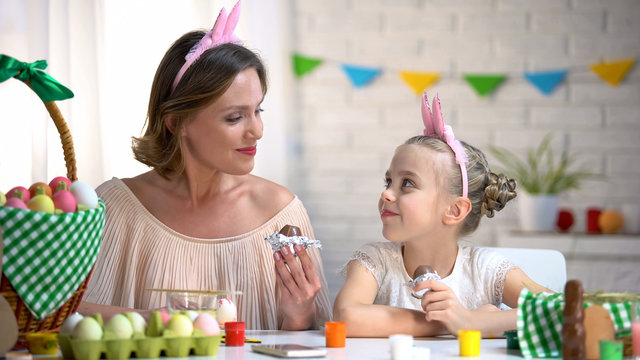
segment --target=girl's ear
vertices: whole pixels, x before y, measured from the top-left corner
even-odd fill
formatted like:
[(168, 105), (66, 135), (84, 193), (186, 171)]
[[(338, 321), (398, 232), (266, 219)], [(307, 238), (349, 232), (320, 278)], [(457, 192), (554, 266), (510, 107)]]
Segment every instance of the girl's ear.
[(472, 208), (472, 205), (470, 201), (467, 197), (457, 197), (450, 205), (446, 210), (443, 215), (443, 220), (444, 224), (449, 225), (454, 225), (459, 223), (463, 221), (470, 212)]

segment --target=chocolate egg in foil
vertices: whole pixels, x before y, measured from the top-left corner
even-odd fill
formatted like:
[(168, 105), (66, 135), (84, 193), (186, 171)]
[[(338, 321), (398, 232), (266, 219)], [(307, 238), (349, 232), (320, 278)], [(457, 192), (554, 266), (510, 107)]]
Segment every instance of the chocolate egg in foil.
[[(429, 280), (441, 280), (441, 278), (434, 269), (427, 265), (421, 265), (416, 268), (413, 275), (413, 279), (407, 282), (407, 286), (411, 287), (412, 289), (421, 282)], [(417, 299), (421, 299), (424, 295), (431, 288), (427, 288), (414, 292), (412, 291), (411, 295)]]
[(285, 225), (279, 232), (275, 232), (264, 239), (271, 245), (273, 252), (279, 251), (286, 246), (290, 247), (291, 253), (296, 254), (292, 247), (295, 245), (302, 245), (306, 249), (310, 247), (314, 247), (321, 248), (321, 244), (319, 240), (310, 239), (302, 234), (299, 227), (290, 225)]

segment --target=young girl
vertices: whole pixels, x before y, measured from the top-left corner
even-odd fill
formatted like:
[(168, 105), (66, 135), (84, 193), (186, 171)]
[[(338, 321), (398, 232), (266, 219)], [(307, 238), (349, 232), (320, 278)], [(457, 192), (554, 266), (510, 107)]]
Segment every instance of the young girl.
[[(377, 205), (383, 225), (383, 236), (391, 242), (370, 243), (355, 251), (346, 267), (346, 280), (334, 303), (334, 320), (347, 321), (348, 337), (383, 337), (399, 333), (407, 333), (416, 336), (432, 336), (451, 333), (456, 336), (460, 329), (480, 329), (484, 338), (501, 336), (504, 331), (516, 328), (517, 309), (501, 311), (496, 307), (503, 303), (516, 309), (519, 295), (524, 286), (534, 292), (549, 291), (531, 280), (525, 273), (502, 256), (488, 249), (459, 246), (457, 240), (462, 236), (472, 233), (477, 227), (482, 216), (492, 217), (516, 196), (514, 180), (492, 173), (482, 152), (474, 147), (455, 139), (451, 127), (444, 125), (437, 96), (433, 103), (433, 114), (429, 108), (425, 92), (422, 103), (422, 113), (425, 126), (424, 136), (412, 137), (397, 148), (385, 177), (385, 188)], [(420, 265), (430, 266), (442, 280), (428, 280), (411, 287), (406, 285)], [(411, 293), (430, 288), (420, 300)]]

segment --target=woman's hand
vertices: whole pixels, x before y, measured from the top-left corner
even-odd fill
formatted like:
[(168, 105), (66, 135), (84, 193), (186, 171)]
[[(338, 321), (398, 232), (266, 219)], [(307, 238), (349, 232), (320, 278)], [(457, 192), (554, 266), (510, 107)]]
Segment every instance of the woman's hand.
[(442, 323), (452, 335), (457, 336), (458, 330), (463, 329), (473, 328), (473, 312), (467, 309), (461, 304), (451, 288), (439, 281), (435, 280), (429, 280), (420, 283), (414, 287), (414, 291), (418, 291), (427, 288), (432, 289), (425, 293), (422, 299), (422, 307), (426, 314), (425, 317), (427, 321), (438, 321)]
[(281, 299), (279, 311), (284, 315), (283, 329), (292, 330), (301, 330), (310, 328), (313, 324), (315, 317), (315, 300), (316, 294), (321, 290), (321, 284), (312, 261), (303, 246), (299, 245), (294, 245), (295, 251), (298, 256), (299, 262), (291, 252), (289, 247), (284, 247), (278, 252), (274, 253), (274, 259), (276, 271), (276, 278), (281, 291)]

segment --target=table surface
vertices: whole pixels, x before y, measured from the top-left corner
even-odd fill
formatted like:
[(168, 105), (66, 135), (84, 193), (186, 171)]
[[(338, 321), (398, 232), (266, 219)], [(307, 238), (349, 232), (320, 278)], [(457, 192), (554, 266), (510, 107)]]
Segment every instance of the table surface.
[[(387, 360), (391, 359), (390, 345), (388, 338), (347, 338), (345, 348), (328, 348), (326, 359), (382, 359)], [(258, 339), (264, 344), (277, 344), (292, 343), (325, 348), (325, 339), (323, 331), (315, 331), (247, 331), (246, 337)], [(470, 358), (459, 357), (458, 339), (451, 337), (445, 338), (414, 338), (414, 346), (430, 348), (431, 354), (431, 359), (455, 358), (466, 359)], [(506, 339), (483, 339), (481, 343), (480, 356), (472, 359), (523, 359), (518, 350), (507, 350), (506, 345)], [(197, 357), (197, 359), (215, 359), (219, 360), (228, 359), (250, 360), (255, 359), (278, 359), (272, 356), (256, 353), (251, 350), (252, 344), (248, 343), (241, 347), (229, 347), (221, 345), (216, 357)]]
[[(519, 350), (511, 350), (506, 348), (506, 339), (483, 339), (481, 343), (480, 356), (472, 358), (460, 357), (458, 340), (453, 337), (444, 337), (440, 338), (414, 338), (414, 347), (429, 348), (431, 353), (431, 359), (523, 359)], [(345, 348), (327, 348), (327, 356), (321, 359), (368, 359), (373, 360), (378, 359), (391, 360), (391, 355), (389, 338), (347, 338)], [(323, 330), (298, 331), (251, 330), (246, 332), (246, 338), (261, 340), (261, 344), (284, 344), (289, 343), (324, 348), (326, 343)], [(190, 356), (189, 359), (236, 360), (269, 359), (279, 359), (268, 355), (252, 352), (251, 343), (247, 343), (243, 346), (226, 346), (221, 343), (216, 356)], [(56, 359), (56, 356), (34, 356), (34, 359)], [(179, 358), (161, 358), (161, 360), (170, 360)]]

